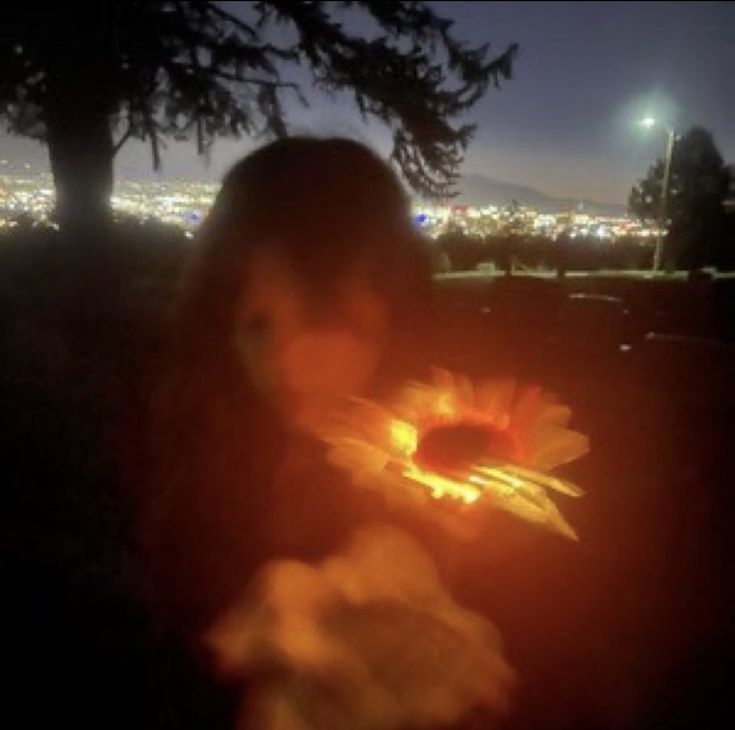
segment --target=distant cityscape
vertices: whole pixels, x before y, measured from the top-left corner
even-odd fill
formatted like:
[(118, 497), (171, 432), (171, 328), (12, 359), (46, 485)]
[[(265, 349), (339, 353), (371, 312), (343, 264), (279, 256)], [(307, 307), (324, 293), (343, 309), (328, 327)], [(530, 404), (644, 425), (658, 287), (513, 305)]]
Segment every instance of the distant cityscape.
[[(114, 210), (119, 214), (132, 216), (144, 220), (155, 220), (182, 228), (188, 232), (193, 232), (211, 207), (220, 185), (206, 182), (174, 182), (117, 180), (111, 201)], [(17, 226), (24, 220), (33, 223), (48, 223), (54, 206), (55, 194), (52, 178), (48, 173), (30, 174), (0, 175), (0, 229)]]
[[(432, 238), (449, 233), (460, 233), (471, 236), (509, 236), (540, 237), (556, 241), (560, 237), (598, 240), (612, 242), (623, 239), (639, 239), (642, 244), (658, 235), (657, 229), (624, 215), (601, 215), (578, 206), (565, 211), (549, 212), (518, 204), (495, 205), (490, 201), (483, 206), (460, 205), (450, 201), (443, 204), (413, 204), (413, 214), (416, 225)], [(147, 181), (117, 180), (112, 199), (113, 209), (120, 214), (144, 220), (154, 220), (179, 227), (191, 236), (211, 207), (219, 188), (218, 183), (189, 181)], [(0, 174), (0, 229), (8, 229), (23, 224), (48, 224), (54, 203), (54, 187), (49, 173), (34, 173), (28, 165), (25, 173)]]

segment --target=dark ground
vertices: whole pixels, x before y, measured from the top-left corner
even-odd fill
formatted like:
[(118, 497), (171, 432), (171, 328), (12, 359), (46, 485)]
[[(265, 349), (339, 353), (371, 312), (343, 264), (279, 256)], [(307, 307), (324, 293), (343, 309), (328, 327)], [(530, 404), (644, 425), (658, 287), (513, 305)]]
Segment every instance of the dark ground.
[[(521, 569), (491, 563), (483, 554), (467, 555), (471, 580), (464, 600), (489, 601), (514, 663), (520, 667), (532, 656), (536, 668), (523, 686), (511, 728), (722, 728), (734, 726), (729, 678), (733, 661), (733, 489), (735, 485), (735, 280), (693, 282), (596, 277), (566, 280), (446, 280), (439, 285), (444, 304), (436, 330), (447, 365), (478, 375), (512, 373), (558, 391), (575, 410), (575, 427), (591, 435), (592, 453), (566, 472), (587, 488), (588, 496), (566, 510), (582, 537), (578, 546), (545, 541), (542, 554), (531, 544), (506, 557)], [(121, 423), (144, 417), (153, 367), (167, 332), (167, 314), (186, 241), (173, 235), (130, 228), (94, 257), (71, 253), (55, 233), (33, 233), (0, 243), (0, 431), (5, 502), (2, 554), (6, 564), (6, 626), (10, 647), (10, 727), (33, 728), (53, 722), (74, 727), (216, 727), (228, 705), (226, 697), (204, 680), (176, 646), (154, 632), (143, 610), (131, 534), (135, 499), (120, 483)]]

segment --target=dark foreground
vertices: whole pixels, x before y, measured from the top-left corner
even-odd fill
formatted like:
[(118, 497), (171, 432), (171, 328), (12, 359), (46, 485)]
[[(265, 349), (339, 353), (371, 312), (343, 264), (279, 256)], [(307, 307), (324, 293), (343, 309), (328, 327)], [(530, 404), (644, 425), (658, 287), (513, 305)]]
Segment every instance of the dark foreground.
[[(449, 366), (478, 375), (511, 373), (557, 391), (575, 410), (575, 426), (591, 436), (593, 452), (567, 473), (588, 489), (588, 496), (567, 510), (582, 537), (578, 546), (547, 542), (542, 553), (520, 545), (503, 565), (489, 565), (481, 553), (467, 555), (472, 580), (460, 589), (465, 601), (489, 603), (515, 666), (531, 665), (508, 728), (732, 728), (733, 706), (727, 691), (733, 662), (733, 490), (735, 483), (735, 288), (732, 281), (671, 282), (592, 277), (564, 282), (527, 279), (447, 280), (439, 284), (444, 307), (435, 331)], [(183, 256), (182, 240), (156, 232), (157, 249), (142, 247), (146, 234), (127, 232), (139, 247), (108, 251), (98, 262), (67, 256), (61, 241), (42, 236), (0, 250), (0, 384), (5, 577), (12, 727), (35, 728), (52, 722), (77, 727), (222, 727), (231, 699), (203, 679), (177, 646), (154, 632), (142, 607), (132, 535), (135, 495), (120, 487), (120, 465), (126, 450), (117, 425), (144, 416), (154, 367), (166, 336), (168, 309)]]

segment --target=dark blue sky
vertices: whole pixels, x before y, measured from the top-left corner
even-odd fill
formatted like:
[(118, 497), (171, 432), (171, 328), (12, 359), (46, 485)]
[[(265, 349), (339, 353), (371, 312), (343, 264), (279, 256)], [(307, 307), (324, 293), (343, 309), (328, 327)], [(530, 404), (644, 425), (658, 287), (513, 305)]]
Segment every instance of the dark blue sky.
[[(434, 2), (435, 9), (456, 21), (457, 36), (476, 44), (489, 42), (497, 52), (514, 40), (521, 45), (514, 79), (498, 91), (491, 91), (472, 111), (469, 118), (479, 126), (464, 169), (511, 182), (527, 184), (554, 195), (591, 198), (609, 202), (624, 202), (633, 180), (642, 174), (653, 157), (663, 151), (664, 135), (639, 129), (634, 122), (646, 113), (662, 116), (681, 130), (698, 123), (712, 130), (726, 160), (735, 162), (735, 3), (717, 2), (549, 2)], [(314, 96), (310, 110), (294, 109), (291, 116), (296, 130), (357, 136), (387, 151), (387, 133), (375, 125), (365, 128), (346, 99), (328, 100)], [(171, 145), (164, 157), (163, 178), (218, 178), (253, 142), (220, 142), (208, 168), (194, 155), (191, 146)], [(128, 177), (150, 177), (150, 158), (146, 146), (129, 144), (120, 154), (117, 172)], [(4, 157), (26, 158), (42, 163), (45, 154), (32, 144), (0, 138)]]
[(626, 198), (632, 178), (645, 170), (647, 159), (663, 150), (661, 134), (643, 134), (634, 122), (646, 112), (666, 118), (680, 130), (698, 122), (712, 130), (725, 157), (735, 163), (735, 3), (619, 2), (569, 3), (456, 3), (457, 32), (471, 41), (486, 38), (499, 45), (512, 38), (522, 45), (515, 78), (504, 90), (481, 101), (474, 113), (481, 126), (466, 167), (515, 181), (531, 183), (553, 194), (585, 195), (614, 202)]

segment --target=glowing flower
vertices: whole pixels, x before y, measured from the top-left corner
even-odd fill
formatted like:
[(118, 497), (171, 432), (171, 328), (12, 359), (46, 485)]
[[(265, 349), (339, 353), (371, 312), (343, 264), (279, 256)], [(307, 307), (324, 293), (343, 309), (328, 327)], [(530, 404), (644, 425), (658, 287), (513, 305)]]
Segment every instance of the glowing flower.
[(579, 487), (548, 472), (579, 457), (588, 451), (588, 438), (567, 428), (572, 411), (539, 387), (521, 387), (512, 379), (473, 382), (468, 378), (437, 369), (432, 384), (411, 383), (402, 389), (393, 403), (387, 406), (364, 400), (354, 400), (323, 436), (330, 445), (330, 461), (350, 471), (357, 484), (381, 489), (387, 497), (433, 509), (431, 497), (442, 503), (442, 519), (460, 511), (477, 510), (481, 505), (495, 507), (574, 539), (577, 535), (548, 496), (548, 490), (578, 498), (583, 493)]

